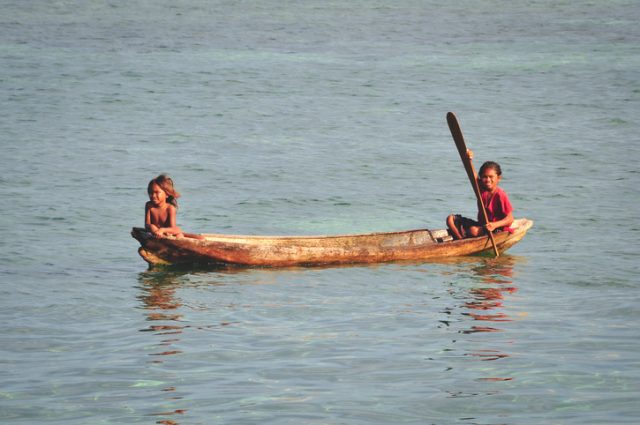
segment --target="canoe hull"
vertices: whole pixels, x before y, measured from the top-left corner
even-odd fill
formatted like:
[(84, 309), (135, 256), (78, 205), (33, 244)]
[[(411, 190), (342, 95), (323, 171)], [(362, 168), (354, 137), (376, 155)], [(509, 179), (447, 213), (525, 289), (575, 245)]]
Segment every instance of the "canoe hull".
[[(139, 253), (150, 266), (169, 265), (230, 265), (249, 267), (276, 267), (366, 263), (378, 263), (398, 261), (416, 261), (444, 257), (453, 257), (490, 253), (494, 250), (488, 237), (472, 238), (454, 241), (449, 238), (445, 230), (432, 231), (424, 229), (407, 231), (356, 235), (316, 236), (247, 236), (202, 234), (202, 239), (168, 237), (156, 238), (142, 228), (133, 228), (131, 235), (141, 243)], [(504, 252), (523, 238), (533, 223), (525, 218), (514, 221), (514, 233), (502, 232), (493, 235), (499, 251)]]

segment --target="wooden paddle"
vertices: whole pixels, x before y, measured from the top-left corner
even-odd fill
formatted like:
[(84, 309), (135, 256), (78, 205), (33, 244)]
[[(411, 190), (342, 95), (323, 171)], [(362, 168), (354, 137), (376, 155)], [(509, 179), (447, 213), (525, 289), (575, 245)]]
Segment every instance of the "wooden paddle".
[[(484, 204), (482, 203), (481, 194), (472, 160), (467, 155), (467, 149), (461, 129), (456, 116), (453, 112), (447, 112), (447, 121), (453, 138), (466, 171), (476, 196), (479, 207), (481, 209), (485, 224), (488, 223), (488, 218)], [(490, 239), (496, 256), (497, 258), (499, 254), (492, 232), (487, 230)]]

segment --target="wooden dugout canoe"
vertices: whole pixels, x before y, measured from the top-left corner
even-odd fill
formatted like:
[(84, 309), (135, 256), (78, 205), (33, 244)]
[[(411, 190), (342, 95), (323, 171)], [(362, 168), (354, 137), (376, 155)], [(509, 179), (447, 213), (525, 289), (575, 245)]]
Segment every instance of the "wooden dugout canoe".
[[(218, 265), (252, 267), (276, 267), (330, 265), (403, 261), (416, 261), (435, 258), (463, 256), (493, 252), (493, 247), (487, 236), (453, 241), (447, 230), (432, 230), (423, 229), (406, 231), (352, 235), (318, 236), (253, 236), (210, 234), (201, 234), (202, 239), (169, 237), (157, 238), (142, 228), (133, 228), (131, 235), (142, 244), (138, 252), (150, 266), (165, 265)], [(503, 252), (521, 240), (534, 222), (523, 217), (512, 224), (513, 232), (500, 232), (493, 234), (499, 252)]]

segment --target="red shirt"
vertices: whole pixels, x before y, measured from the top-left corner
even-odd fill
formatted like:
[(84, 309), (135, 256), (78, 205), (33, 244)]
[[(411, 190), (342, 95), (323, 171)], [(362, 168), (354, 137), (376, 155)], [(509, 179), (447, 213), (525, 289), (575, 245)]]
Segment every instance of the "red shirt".
[[(513, 208), (505, 191), (498, 186), (493, 194), (487, 191), (481, 192), (481, 197), (486, 210), (489, 222), (492, 222), (504, 219), (508, 214), (513, 212)], [(478, 221), (482, 223), (483, 221), (482, 212), (478, 210)], [(508, 227), (503, 227), (502, 230), (508, 230)]]

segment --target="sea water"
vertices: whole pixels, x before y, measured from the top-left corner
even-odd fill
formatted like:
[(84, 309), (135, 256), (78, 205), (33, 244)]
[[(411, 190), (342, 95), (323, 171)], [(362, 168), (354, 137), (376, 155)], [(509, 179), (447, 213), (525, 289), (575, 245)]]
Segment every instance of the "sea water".
[[(184, 1), (5, 0), (0, 18), (0, 279), (0, 422), (8, 424), (533, 424), (632, 424), (640, 419), (639, 259), (640, 3), (632, 1), (387, 1)], [(453, 212), (474, 216), (475, 200), (444, 119), (448, 111), (456, 112), (477, 164), (490, 159), (503, 165), (503, 186), (515, 206), (515, 215), (536, 222), (526, 238), (499, 259), (469, 258), (444, 261), (310, 269), (196, 270), (147, 270), (128, 231), (142, 224), (147, 182), (162, 171), (171, 174), (181, 194), (178, 222), (187, 231), (254, 234), (333, 234), (444, 227), (444, 217)]]

